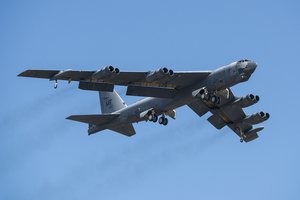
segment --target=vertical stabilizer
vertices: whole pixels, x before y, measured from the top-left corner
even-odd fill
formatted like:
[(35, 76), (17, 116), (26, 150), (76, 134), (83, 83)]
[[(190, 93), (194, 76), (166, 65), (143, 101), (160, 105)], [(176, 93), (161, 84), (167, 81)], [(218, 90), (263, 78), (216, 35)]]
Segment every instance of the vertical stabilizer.
[[(104, 114), (110, 114), (128, 106), (125, 103), (115, 90), (112, 92), (99, 92), (100, 101), (101, 111)], [(120, 133), (127, 136), (131, 136), (135, 134), (136, 133), (132, 124), (130, 123), (126, 123), (124, 124), (120, 124), (116, 125), (113, 127), (108, 125), (110, 130)], [(96, 125), (96, 131), (92, 131), (93, 127), (92, 125), (90, 128), (90, 134), (106, 129), (108, 127), (99, 127), (99, 131)], [(111, 114), (114, 115), (116, 114)]]
[(121, 109), (125, 107), (126, 107), (126, 105), (125, 103), (115, 90), (112, 92), (99, 92), (100, 102), (101, 108), (101, 112), (104, 113), (111, 113)]

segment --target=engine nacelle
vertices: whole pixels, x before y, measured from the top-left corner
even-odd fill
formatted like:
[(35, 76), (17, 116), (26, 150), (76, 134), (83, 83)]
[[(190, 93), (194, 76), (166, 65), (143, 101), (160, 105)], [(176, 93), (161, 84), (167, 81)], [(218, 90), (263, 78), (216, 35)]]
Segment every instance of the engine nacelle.
[(258, 113), (252, 114), (252, 115), (245, 118), (243, 118), (245, 119), (241, 122), (251, 124), (256, 124), (261, 123), (265, 121), (270, 117), (269, 113), (259, 112)]
[(258, 102), (260, 98), (259, 97), (259, 96), (251, 94), (249, 94), (245, 96), (238, 99), (234, 102), (233, 101), (233, 105), (238, 106), (242, 108), (248, 107)]
[(192, 92), (192, 96), (195, 97), (197, 97), (203, 100), (208, 100), (209, 98), (209, 94), (207, 88), (203, 87), (203, 88), (198, 89)]
[(174, 71), (165, 67), (164, 67), (160, 68), (161, 69), (155, 71), (151, 71), (147, 74), (146, 79), (147, 82), (150, 82), (160, 79), (167, 77), (170, 77), (174, 75)]
[(120, 70), (117, 68), (112, 67), (114, 66), (108, 66), (101, 69), (102, 70), (98, 70), (92, 75), (92, 79), (106, 79), (114, 77), (120, 73)]

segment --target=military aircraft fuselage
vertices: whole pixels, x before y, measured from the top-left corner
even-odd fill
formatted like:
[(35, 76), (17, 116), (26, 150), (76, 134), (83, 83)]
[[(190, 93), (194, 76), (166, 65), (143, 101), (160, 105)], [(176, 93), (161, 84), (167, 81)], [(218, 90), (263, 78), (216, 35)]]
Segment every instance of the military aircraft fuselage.
[[(244, 59), (229, 64), (212, 71), (174, 71), (165, 67), (150, 71), (122, 71), (112, 66), (107, 66), (97, 70), (40, 70), (30, 69), (22, 72), (17, 76), (47, 79), (54, 81), (54, 88), (57, 88), (58, 81), (79, 82), (78, 88), (84, 90), (97, 91), (99, 94), (101, 110), (101, 114), (70, 115), (67, 119), (88, 124), (88, 133), (92, 134), (107, 129), (128, 136), (132, 136), (136, 133), (133, 124), (142, 121), (146, 121), (157, 122), (162, 125), (168, 125), (168, 117), (175, 119), (176, 115), (175, 109), (182, 106), (186, 105), (195, 113), (201, 117), (210, 111), (210, 115), (207, 120), (217, 129), (221, 129), (226, 126), (230, 128), (240, 139), (241, 142), (249, 142), (259, 137), (258, 133), (265, 128), (262, 126), (256, 127), (252, 126), (261, 123), (269, 119), (270, 114), (260, 111), (248, 116), (244, 111), (243, 108), (256, 104), (260, 99), (259, 95), (247, 94), (243, 96), (235, 96), (230, 88), (235, 85), (248, 80), (257, 67), (256, 63), (250, 60)], [(114, 89), (114, 85), (127, 87), (126, 95), (147, 97), (131, 105), (127, 106), (120, 96)]]
[(208, 92), (213, 91), (220, 91), (233, 86), (241, 82), (247, 81), (258, 65), (254, 62), (249, 60), (241, 60), (219, 68), (215, 70), (206, 78), (200, 82), (183, 89), (173, 98), (164, 98), (148, 97), (115, 112), (121, 115), (113, 121), (108, 124), (96, 125), (89, 128), (89, 134), (92, 134), (107, 128), (117, 126), (120, 124), (132, 123), (134, 122), (147, 121), (146, 115), (141, 115), (141, 114), (152, 110), (158, 115), (165, 114), (167, 111), (174, 110), (177, 108), (190, 103), (197, 100), (193, 94), (193, 92), (201, 88), (205, 88)]

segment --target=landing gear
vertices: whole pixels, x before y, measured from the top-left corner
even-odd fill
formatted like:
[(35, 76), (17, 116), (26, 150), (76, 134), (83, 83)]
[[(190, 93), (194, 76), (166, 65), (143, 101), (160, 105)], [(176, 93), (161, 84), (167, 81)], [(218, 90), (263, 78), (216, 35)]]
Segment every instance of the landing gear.
[(155, 114), (153, 114), (153, 120), (152, 120), (155, 124), (157, 122), (158, 118), (159, 117)]
[(55, 89), (57, 89), (58, 85), (57, 79), (56, 81), (55, 79), (54, 88)]
[(168, 124), (168, 119), (165, 117), (163, 116), (159, 118), (159, 124), (161, 124), (165, 126)]
[(219, 98), (217, 96), (213, 95), (212, 97), (211, 95), (211, 102), (215, 104), (219, 102)]
[(162, 113), (162, 116), (158, 118), (157, 114), (152, 110), (151, 110), (147, 112), (147, 118), (145, 118), (149, 121), (156, 123), (158, 120), (159, 124), (164, 125), (166, 126), (168, 123), (168, 119), (166, 118), (164, 113)]
[(158, 118), (156, 114), (149, 114), (148, 116), (148, 120), (154, 122), (154, 123), (157, 122)]
[(164, 119), (163, 125), (166, 126), (168, 124), (168, 120), (169, 119), (165, 118)]
[(220, 97), (216, 95), (215, 96), (215, 92), (210, 92), (206, 89), (208, 88), (203, 87), (205, 88), (201, 88), (198, 95), (202, 101), (203, 100), (205, 102), (209, 103), (209, 104), (213, 103), (211, 104), (219, 104), (220, 102)]
[(200, 97), (202, 100), (206, 100), (206, 102), (209, 98), (209, 94), (207, 89), (205, 88), (201, 88), (199, 92)]
[(243, 143), (245, 138), (244, 132), (243, 132), (241, 128), (237, 127), (236, 130), (237, 131), (240, 133), (240, 142)]

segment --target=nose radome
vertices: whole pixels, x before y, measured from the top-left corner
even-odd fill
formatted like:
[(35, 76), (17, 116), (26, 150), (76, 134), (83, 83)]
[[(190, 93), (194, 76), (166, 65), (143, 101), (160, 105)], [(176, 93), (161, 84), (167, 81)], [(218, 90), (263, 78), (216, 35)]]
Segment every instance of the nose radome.
[(249, 72), (253, 73), (255, 70), (257, 66), (257, 63), (256, 63), (252, 61), (248, 63), (246, 69), (250, 71)]

